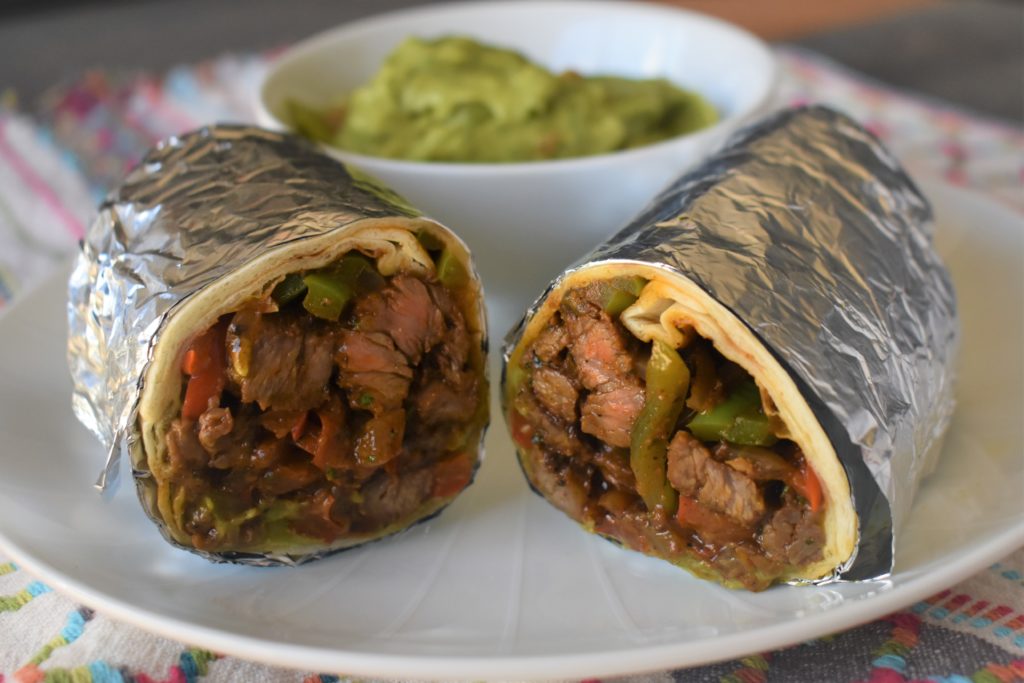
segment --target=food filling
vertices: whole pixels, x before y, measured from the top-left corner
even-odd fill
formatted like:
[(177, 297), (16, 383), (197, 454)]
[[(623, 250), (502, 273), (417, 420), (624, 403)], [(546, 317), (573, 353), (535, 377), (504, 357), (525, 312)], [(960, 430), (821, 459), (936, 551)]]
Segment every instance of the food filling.
[(787, 438), (783, 423), (764, 407), (759, 387), (746, 371), (726, 358), (690, 328), (681, 330), (684, 344), (677, 349), (658, 339), (648, 344), (634, 337), (619, 321), (620, 314), (637, 299), (647, 281), (637, 277), (624, 277), (569, 289), (545, 329), (513, 360), (507, 371), (511, 429), (532, 484), (557, 507), (581, 524), (630, 548), (664, 558), (707, 577), (708, 569), (727, 583), (759, 591), (798, 568), (822, 559), (824, 502), (821, 485), (797, 444)]
[(325, 268), (289, 274), (262, 297), (252, 300), (191, 340), (182, 356), (182, 409), (166, 432), (167, 470), (160, 495), (173, 532), (203, 551), (259, 550), (370, 537), (428, 514), (469, 484), (476, 464), (479, 438), (486, 419), (486, 390), (479, 339), (466, 326), (472, 298), (465, 268), (450, 252), (433, 243), (437, 274), (427, 277), (405, 273), (382, 277), (372, 260), (354, 251)]

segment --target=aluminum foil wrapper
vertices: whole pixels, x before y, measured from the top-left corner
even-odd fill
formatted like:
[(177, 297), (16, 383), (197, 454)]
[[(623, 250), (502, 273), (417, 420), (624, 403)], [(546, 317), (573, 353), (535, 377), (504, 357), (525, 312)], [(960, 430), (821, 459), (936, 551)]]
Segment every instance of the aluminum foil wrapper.
[(870, 133), (841, 113), (819, 106), (782, 111), (737, 134), (720, 152), (661, 192), (639, 216), (556, 279), (507, 338), (504, 354), (506, 364), (529, 318), (569, 272), (604, 262), (632, 262), (658, 266), (688, 277), (740, 318), (788, 370), (831, 440), (849, 479), (860, 526), (858, 549), (846, 563), (820, 582), (882, 578), (891, 573), (895, 535), (907, 516), (918, 482), (932, 469), (953, 411), (953, 364), (959, 337), (952, 281), (933, 248), (933, 219), (930, 205), (890, 153)]
[[(156, 146), (99, 207), (99, 214), (87, 234), (69, 282), (69, 363), (74, 387), (73, 410), (80, 421), (99, 438), (109, 454), (96, 486), (107, 491), (116, 483), (119, 459), (138, 444), (130, 442), (144, 378), (165, 321), (194, 293), (268, 251), (294, 241), (324, 235), (366, 218), (419, 217), (419, 213), (393, 192), (318, 151), (314, 145), (296, 136), (243, 126), (218, 125), (168, 139)], [(213, 560), (229, 560), (254, 564), (292, 564), (317, 557), (290, 558), (228, 553), (212, 555), (187, 548)], [(141, 496), (147, 472), (133, 470)], [(147, 511), (163, 532), (163, 523)]]

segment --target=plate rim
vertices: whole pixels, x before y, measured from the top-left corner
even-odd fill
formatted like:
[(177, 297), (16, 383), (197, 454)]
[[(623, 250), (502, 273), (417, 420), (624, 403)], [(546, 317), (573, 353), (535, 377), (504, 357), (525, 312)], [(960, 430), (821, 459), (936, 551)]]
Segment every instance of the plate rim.
[[(878, 583), (889, 588), (845, 602), (838, 607), (780, 623), (768, 624), (724, 635), (602, 652), (578, 652), (569, 654), (473, 656), (381, 653), (288, 643), (232, 632), (153, 612), (91, 586), (39, 559), (7, 537), (0, 524), (0, 550), (12, 561), (59, 592), (114, 619), (169, 639), (199, 646), (250, 661), (302, 671), (344, 671), (353, 675), (438, 680), (453, 678), (514, 677), (526, 680), (541, 680), (560, 677), (617, 676), (694, 667), (728, 660), (758, 651), (778, 649), (831, 632), (844, 631), (903, 608), (959, 582), (1024, 545), (1024, 517), (959, 548), (955, 555), (943, 557), (940, 570), (927, 565), (927, 571), (912, 572), (906, 581), (892, 587), (891, 577)], [(1010, 222), (1024, 223), (1024, 218), (1009, 207), (978, 192), (946, 184), (933, 177), (921, 176), (917, 181), (935, 207), (940, 220), (945, 211), (959, 217), (969, 211), (964, 205), (983, 204), (987, 210), (1001, 213)], [(37, 292), (67, 272), (60, 268), (43, 278), (0, 313), (0, 324)]]

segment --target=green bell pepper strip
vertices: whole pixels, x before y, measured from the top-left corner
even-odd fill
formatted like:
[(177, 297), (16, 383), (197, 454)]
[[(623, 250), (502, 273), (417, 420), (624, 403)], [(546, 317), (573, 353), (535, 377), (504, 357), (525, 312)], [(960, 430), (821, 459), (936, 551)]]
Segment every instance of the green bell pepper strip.
[(456, 255), (448, 248), (444, 248), (436, 264), (437, 277), (441, 284), (450, 289), (454, 289), (464, 287), (469, 281), (469, 273)]
[(660, 340), (655, 340), (646, 372), (645, 404), (636, 421), (631, 435), (630, 454), (630, 466), (636, 478), (637, 490), (650, 511), (660, 504), (669, 514), (674, 514), (678, 501), (678, 495), (672, 488), (667, 479), (667, 458), (668, 440), (683, 409), (690, 381), (690, 371), (675, 349)]
[(337, 321), (348, 302), (354, 294), (354, 283), (346, 282), (337, 274), (330, 271), (316, 271), (305, 275), (304, 280), (307, 287), (307, 292), (303, 302), (304, 308), (313, 315), (331, 321)]
[(687, 429), (701, 441), (717, 441), (721, 440), (740, 445), (768, 447), (774, 444), (778, 441), (769, 418), (763, 412), (759, 390), (753, 380), (744, 383), (734, 390), (728, 398), (711, 409), (697, 414), (687, 425)]
[(305, 293), (307, 287), (301, 274), (296, 273), (291, 273), (276, 285), (271, 295), (273, 299), (279, 306), (283, 306), (289, 303)]
[(337, 321), (346, 306), (355, 294), (370, 289), (384, 282), (372, 263), (365, 257), (359, 254), (348, 254), (336, 265), (307, 273), (302, 279), (306, 287), (306, 293), (303, 303), (304, 308), (313, 315), (331, 321)]
[(445, 246), (441, 239), (426, 229), (419, 229), (416, 234), (416, 238), (426, 251), (431, 252), (439, 252), (443, 250)]
[(600, 300), (603, 310), (612, 316), (618, 316), (638, 299), (648, 280), (639, 276), (623, 276), (602, 283)]

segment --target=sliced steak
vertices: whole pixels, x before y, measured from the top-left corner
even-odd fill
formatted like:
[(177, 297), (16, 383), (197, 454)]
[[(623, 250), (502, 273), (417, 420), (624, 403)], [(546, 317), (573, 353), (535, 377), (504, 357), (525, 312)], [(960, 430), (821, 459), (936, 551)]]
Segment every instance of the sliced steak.
[(631, 433), (636, 420), (644, 405), (644, 389), (637, 384), (624, 380), (614, 380), (606, 383), (586, 398), (582, 409), (581, 430), (593, 435), (610, 445), (618, 447), (630, 447)]
[(301, 489), (321, 480), (322, 472), (310, 462), (307, 457), (290, 454), (277, 463), (273, 468), (267, 469), (259, 479), (258, 488), (261, 493), (274, 496), (280, 495)]
[(577, 452), (580, 448), (575, 425), (561, 425), (542, 408), (528, 388), (523, 387), (514, 402), (514, 408), (528, 425), (533, 428), (533, 437), (539, 440), (544, 446), (564, 455), (571, 455)]
[(588, 488), (585, 481), (566, 464), (559, 462), (559, 457), (540, 452), (532, 448), (529, 452), (533, 483), (555, 507), (561, 510), (575, 520), (582, 520), (588, 497)]
[[(632, 356), (627, 352), (623, 338), (608, 314), (600, 310), (588, 310), (588, 315), (569, 314), (564, 315), (567, 329), (571, 339), (569, 348), (573, 359), (578, 369), (580, 380), (584, 387), (590, 390), (595, 390), (605, 383), (629, 377), (633, 377), (631, 373), (633, 367)], [(634, 377), (633, 382), (640, 383)]]
[(347, 391), (349, 404), (354, 408), (370, 411), (376, 415), (400, 408), (408, 395), (413, 372), (405, 355), (397, 350), (390, 336), (379, 332), (368, 333), (359, 331), (344, 330), (340, 333), (336, 361), (339, 367), (338, 384)]
[(592, 461), (601, 473), (605, 480), (621, 491), (635, 491), (636, 484), (635, 477), (630, 465), (628, 452), (621, 450), (602, 450), (593, 454)]
[(412, 400), (412, 405), (420, 421), (436, 424), (468, 421), (476, 411), (479, 400), (475, 376), (468, 371), (459, 375), (459, 384), (454, 386), (439, 378), (427, 381), (425, 385), (417, 390)]
[(373, 466), (380, 466), (395, 458), (401, 451), (405, 427), (406, 416), (404, 410), (395, 410), (371, 418), (363, 427), (355, 443), (355, 459), (360, 465)]
[(579, 391), (577, 385), (570, 379), (558, 371), (545, 366), (536, 369), (532, 376), (532, 389), (539, 402), (553, 415), (567, 423), (574, 423), (577, 418), (577, 403), (579, 399)]
[(168, 451), (168, 455), (173, 471), (185, 471), (206, 465), (210, 457), (199, 441), (195, 427), (195, 423), (185, 422), (179, 417), (172, 422), (165, 437), (165, 442)]
[(708, 449), (689, 433), (681, 430), (675, 436), (670, 443), (668, 453), (668, 478), (673, 487), (682, 494), (695, 498), (710, 509), (724, 514), (745, 525), (752, 525), (762, 517), (765, 511), (764, 500), (755, 483), (749, 476), (713, 459)]
[(540, 360), (547, 363), (554, 361), (568, 345), (568, 333), (560, 321), (553, 320), (538, 336), (533, 345), (533, 353)]
[(762, 531), (761, 546), (769, 557), (792, 566), (800, 566), (821, 559), (825, 540), (820, 515), (800, 505), (791, 497), (783, 507), (774, 513)]
[(392, 278), (384, 288), (368, 295), (357, 302), (354, 313), (355, 327), (361, 332), (382, 333), (391, 337), (395, 345), (407, 358), (415, 366), (425, 354), (442, 340), (446, 327), (443, 315), (424, 283), (413, 276), (399, 275)]
[(433, 353), (437, 366), (446, 380), (454, 385), (459, 385), (463, 380), (462, 375), (466, 369), (469, 358), (471, 340), (464, 317), (449, 292), (438, 283), (429, 283), (428, 290), (432, 299), (442, 314), (446, 328), (441, 340)]
[(233, 429), (234, 423), (232, 415), (228, 408), (216, 407), (207, 409), (198, 419), (198, 440), (205, 450), (211, 454), (216, 453), (221, 443), (221, 439), (229, 435)]
[(246, 308), (234, 315), (228, 330), (229, 376), (239, 387), (242, 401), (248, 403), (257, 402), (262, 409), (302, 410), (314, 408), (325, 400), (334, 366), (335, 337), (325, 324), (295, 312), (265, 313)]
[(363, 489), (363, 497), (362, 512), (367, 521), (376, 526), (382, 526), (400, 520), (415, 512), (420, 505), (429, 498), (433, 484), (433, 474), (428, 470), (423, 469), (404, 472), (400, 478), (392, 476), (382, 470), (370, 480)]

